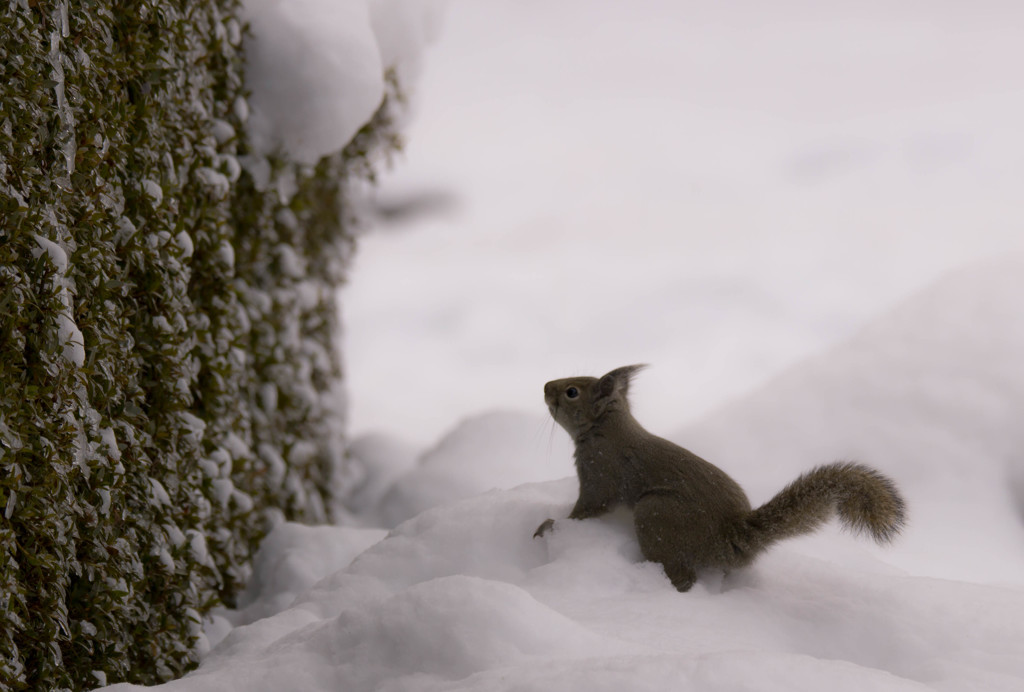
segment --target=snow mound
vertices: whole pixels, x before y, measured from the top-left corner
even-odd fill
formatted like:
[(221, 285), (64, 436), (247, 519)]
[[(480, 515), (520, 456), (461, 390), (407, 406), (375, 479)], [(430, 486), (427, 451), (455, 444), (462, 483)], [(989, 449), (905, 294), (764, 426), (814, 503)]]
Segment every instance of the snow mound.
[[(556, 431), (549, 417), (510, 412), (491, 412), (467, 419), (444, 437), (434, 448), (423, 454), (415, 468), (398, 478), (382, 496), (378, 507), (370, 513), (378, 525), (393, 527), (429, 508), (498, 488), (507, 489), (523, 483), (561, 478), (574, 473), (571, 458), (571, 443), (560, 429)], [(396, 444), (380, 439), (377, 444)], [(542, 389), (538, 384), (538, 399)]]
[(407, 88), (418, 71), (419, 57), (436, 32), (440, 14), (436, 3), (415, 3), (402, 0), (244, 0), (244, 17), (251, 28), (245, 39), (247, 88), (251, 91), (248, 125), (255, 150), (267, 155), (280, 147), (298, 162), (313, 164), (324, 156), (341, 150), (381, 105), (385, 90), (385, 71), (395, 69)]
[(239, 610), (220, 613), (234, 626), (241, 626), (278, 613), (288, 608), (298, 595), (324, 577), (348, 566), (356, 556), (384, 538), (387, 532), (379, 529), (363, 529), (343, 527), (313, 526), (285, 522), (275, 527), (263, 540), (253, 562), (253, 575), (239, 599)]
[[(627, 522), (620, 515), (583, 522), (561, 521), (546, 540), (531, 539), (532, 530), (547, 516), (565, 516), (575, 496), (575, 482), (563, 480), (493, 492), (422, 513), (299, 597), (290, 609), (232, 631), (195, 673), (165, 686), (168, 690), (408, 690), (515, 690), (676, 689), (705, 690), (1018, 689), (1024, 678), (1024, 589), (974, 585), (902, 575), (866, 554), (840, 565), (781, 547), (756, 566), (721, 581), (703, 580), (689, 594), (676, 593), (657, 565), (641, 561)], [(294, 548), (322, 552), (326, 545), (295, 538)]]

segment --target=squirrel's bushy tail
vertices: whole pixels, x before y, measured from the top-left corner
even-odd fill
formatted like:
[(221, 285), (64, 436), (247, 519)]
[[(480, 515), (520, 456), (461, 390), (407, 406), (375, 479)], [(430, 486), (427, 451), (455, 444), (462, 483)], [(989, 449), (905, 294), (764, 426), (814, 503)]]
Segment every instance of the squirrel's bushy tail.
[(874, 469), (857, 463), (842, 462), (817, 467), (799, 477), (766, 503), (748, 514), (744, 522), (751, 548), (758, 552), (776, 541), (814, 531), (836, 513), (847, 528), (856, 532), (868, 532), (879, 544), (892, 541), (905, 523), (905, 504), (892, 481)]

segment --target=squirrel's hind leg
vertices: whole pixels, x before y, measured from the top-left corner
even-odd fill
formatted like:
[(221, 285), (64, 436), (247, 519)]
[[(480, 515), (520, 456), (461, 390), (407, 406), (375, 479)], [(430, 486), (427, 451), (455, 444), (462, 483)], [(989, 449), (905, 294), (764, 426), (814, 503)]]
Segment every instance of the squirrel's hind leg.
[(708, 542), (707, 527), (701, 524), (699, 516), (691, 516), (681, 499), (672, 495), (659, 493), (646, 495), (638, 501), (634, 508), (634, 518), (635, 530), (642, 553), (647, 560), (660, 563), (675, 588), (681, 592), (689, 591), (697, 577), (696, 569), (705, 565), (703, 558)]
[(696, 580), (696, 572), (703, 569), (727, 570), (745, 566), (752, 561), (754, 553), (738, 533), (736, 517), (710, 512), (706, 506), (698, 505), (670, 490), (649, 492), (641, 497), (634, 507), (635, 530), (642, 553), (646, 559), (660, 563), (675, 587), (680, 591), (687, 591)]
[(667, 562), (662, 563), (664, 569), (666, 574), (675, 588), (680, 592), (685, 592), (689, 591), (696, 581), (697, 575), (696, 571), (692, 568), (678, 561), (673, 563)]

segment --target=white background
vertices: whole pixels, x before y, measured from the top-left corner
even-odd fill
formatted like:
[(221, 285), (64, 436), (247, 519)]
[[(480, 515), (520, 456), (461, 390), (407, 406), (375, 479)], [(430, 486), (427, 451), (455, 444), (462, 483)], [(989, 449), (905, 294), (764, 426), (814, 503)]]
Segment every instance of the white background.
[(415, 91), (406, 151), (380, 186), (379, 204), (413, 211), (398, 221), (380, 223), (360, 244), (350, 285), (343, 296), (352, 432), (382, 430), (427, 445), (465, 416), (496, 406), (542, 412), (541, 387), (545, 380), (643, 361), (655, 366), (635, 385), (637, 417), (662, 434), (736, 397), (787, 366), (855, 332), (867, 320), (960, 264), (1022, 246), (1024, 162), (1024, 5), (1013, 2), (800, 1), (758, 2), (457, 0), (449, 4), (439, 40), (429, 50)]

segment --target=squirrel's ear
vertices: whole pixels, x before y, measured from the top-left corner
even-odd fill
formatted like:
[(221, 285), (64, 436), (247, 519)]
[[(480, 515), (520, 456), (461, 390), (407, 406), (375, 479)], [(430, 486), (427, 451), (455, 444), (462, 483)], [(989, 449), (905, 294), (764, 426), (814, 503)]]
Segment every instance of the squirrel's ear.
[(644, 363), (635, 365), (625, 366), (612, 370), (600, 378), (598, 385), (599, 398), (610, 397), (614, 392), (619, 392), (625, 397), (628, 393), (629, 384), (633, 376), (639, 371), (647, 367)]

